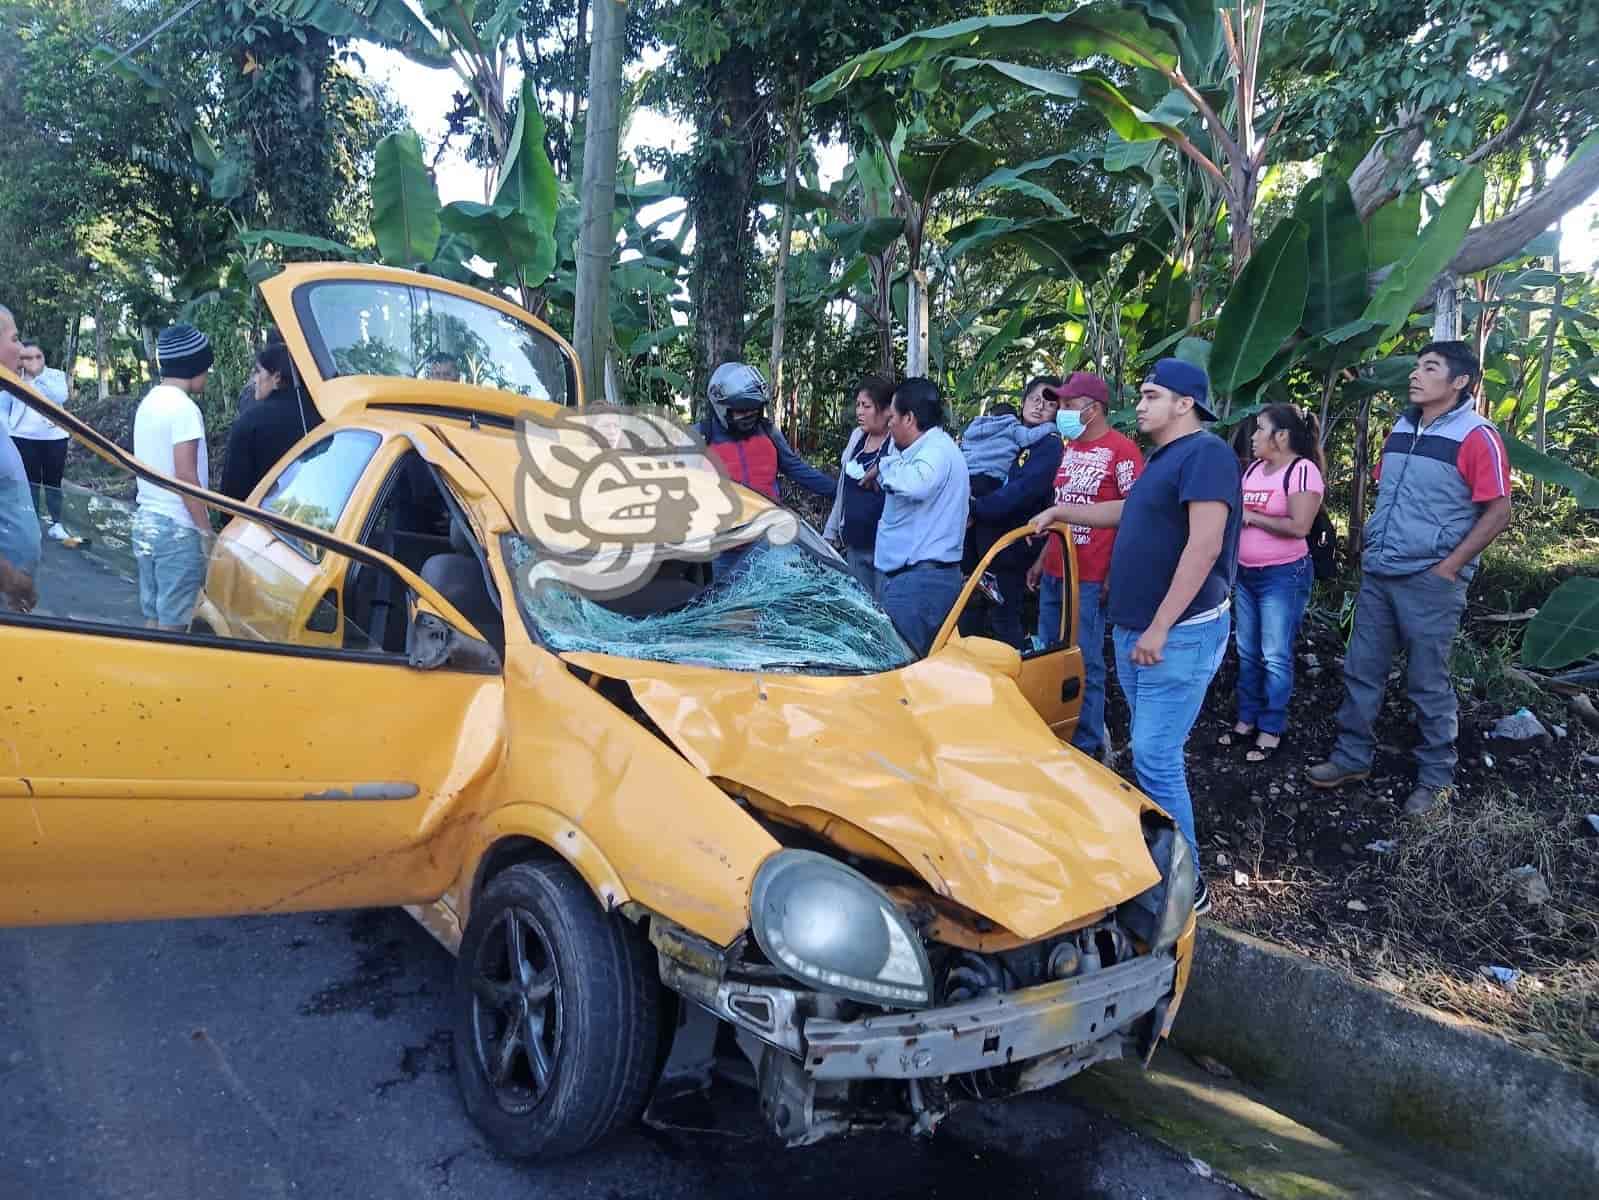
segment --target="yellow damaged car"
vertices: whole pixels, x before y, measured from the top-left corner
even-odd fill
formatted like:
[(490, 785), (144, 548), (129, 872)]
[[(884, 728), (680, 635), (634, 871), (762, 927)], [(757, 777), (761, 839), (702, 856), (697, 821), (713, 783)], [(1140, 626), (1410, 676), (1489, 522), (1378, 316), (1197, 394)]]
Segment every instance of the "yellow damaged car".
[[(752, 1084), (763, 1125), (789, 1145), (874, 1126), (930, 1133), (957, 1102), (1045, 1088), (1101, 1060), (1150, 1054), (1172, 1025), (1192, 961), (1196, 864), (1168, 816), (1120, 777), (1069, 747), (1083, 673), (1070, 609), (1053, 644), (1028, 654), (955, 631), (981, 566), (924, 659), (917, 659), (832, 548), (784, 509), (729, 483), (712, 456), (660, 413), (582, 408), (573, 350), (542, 323), (503, 300), (442, 279), (366, 265), (290, 265), (261, 289), (322, 421), (283, 456), (244, 504), (156, 472), (0, 368), (0, 388), (68, 430), (111, 476), (69, 496), (69, 517), (92, 541), (76, 551), (45, 543), (32, 611), (0, 611), (7, 681), (0, 731), (0, 923), (20, 925), (403, 905), (457, 957), (452, 1020), (456, 1073), (468, 1112), (502, 1152), (535, 1158), (575, 1153), (644, 1112), (669, 1120), (672, 1099), (730, 1077)], [(164, 548), (144, 543), (133, 510), (161, 491), (203, 502), (216, 515), (188, 627), (154, 627), (144, 616), (137, 576)]]

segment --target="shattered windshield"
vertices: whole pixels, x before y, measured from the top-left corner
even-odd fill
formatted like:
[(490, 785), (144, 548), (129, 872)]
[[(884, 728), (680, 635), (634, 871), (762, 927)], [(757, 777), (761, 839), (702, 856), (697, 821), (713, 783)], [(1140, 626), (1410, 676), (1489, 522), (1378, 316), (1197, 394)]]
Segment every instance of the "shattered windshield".
[(627, 596), (596, 599), (571, 585), (547, 578), (533, 585), (528, 569), (536, 552), (521, 536), (507, 535), (503, 541), (519, 604), (535, 636), (556, 652), (584, 652), (736, 670), (789, 670), (820, 674), (881, 672), (907, 666), (915, 657), (883, 610), (848, 572), (797, 542), (779, 545), (763, 539), (718, 558), (714, 563), (663, 562), (651, 580)]

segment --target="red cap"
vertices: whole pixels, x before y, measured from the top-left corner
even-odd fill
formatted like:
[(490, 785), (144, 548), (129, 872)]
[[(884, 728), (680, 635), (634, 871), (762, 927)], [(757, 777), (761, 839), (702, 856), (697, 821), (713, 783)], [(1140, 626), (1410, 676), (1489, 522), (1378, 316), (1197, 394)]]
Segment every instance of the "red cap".
[(1074, 372), (1058, 387), (1046, 387), (1043, 393), (1046, 398), (1058, 404), (1068, 399), (1079, 397), (1089, 398), (1108, 408), (1109, 395), (1106, 383), (1098, 376), (1088, 372)]

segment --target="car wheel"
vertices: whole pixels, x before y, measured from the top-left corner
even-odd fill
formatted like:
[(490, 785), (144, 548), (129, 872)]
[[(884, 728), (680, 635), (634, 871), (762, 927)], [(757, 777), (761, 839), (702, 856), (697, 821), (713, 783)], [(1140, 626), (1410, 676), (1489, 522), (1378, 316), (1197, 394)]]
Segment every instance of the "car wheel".
[(521, 1158), (553, 1158), (578, 1152), (640, 1115), (652, 1083), (659, 1033), (659, 989), (647, 941), (633, 925), (602, 910), (581, 878), (563, 862), (518, 863), (495, 876), (473, 908), (457, 959), (453, 1048), (458, 1081), (468, 1114), (502, 1153)]

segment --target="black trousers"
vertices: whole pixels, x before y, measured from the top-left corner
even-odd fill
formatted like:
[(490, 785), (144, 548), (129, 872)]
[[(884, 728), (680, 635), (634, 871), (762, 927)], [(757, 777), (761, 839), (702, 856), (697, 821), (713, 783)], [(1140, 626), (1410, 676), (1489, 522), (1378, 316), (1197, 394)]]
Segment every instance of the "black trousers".
[[(30, 494), (42, 486), (51, 522), (60, 522), (63, 510), (63, 497), (61, 487), (67, 450), (70, 439), (38, 439), (13, 437), (13, 441), (22, 460), (30, 485)], [(35, 493), (33, 501), (38, 512), (40, 503)]]

